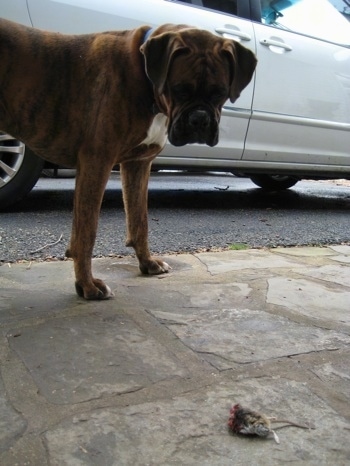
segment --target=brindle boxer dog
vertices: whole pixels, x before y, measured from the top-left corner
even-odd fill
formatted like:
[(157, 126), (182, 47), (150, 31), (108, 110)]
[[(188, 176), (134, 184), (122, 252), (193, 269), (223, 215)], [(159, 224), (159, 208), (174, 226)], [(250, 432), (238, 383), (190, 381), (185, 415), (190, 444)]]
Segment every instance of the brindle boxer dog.
[(91, 260), (98, 223), (99, 212), (106, 184), (113, 167), (119, 163), (127, 223), (127, 245), (134, 248), (141, 272), (145, 274), (160, 274), (168, 271), (169, 267), (164, 261), (150, 256), (148, 243), (147, 196), (149, 174), (152, 161), (165, 145), (167, 133), (171, 144), (180, 146), (190, 143), (217, 144), (221, 109), (228, 97), (233, 103), (250, 81), (256, 65), (256, 59), (253, 53), (236, 42), (218, 37), (206, 31), (183, 25), (163, 25), (154, 30), (147, 26), (133, 30), (82, 35), (64, 35), (36, 30), (0, 19), (0, 129), (21, 140), (38, 155), (53, 163), (77, 169), (72, 236), (66, 255), (74, 260), (77, 294), (87, 299), (105, 299), (114, 295), (102, 280), (92, 277)]

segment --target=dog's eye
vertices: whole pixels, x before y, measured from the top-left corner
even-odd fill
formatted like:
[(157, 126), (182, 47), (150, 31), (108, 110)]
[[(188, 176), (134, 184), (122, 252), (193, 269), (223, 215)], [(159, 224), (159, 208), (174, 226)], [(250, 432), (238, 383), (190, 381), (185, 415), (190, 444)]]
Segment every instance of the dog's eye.
[(210, 93), (210, 99), (212, 102), (216, 102), (218, 103), (228, 97), (227, 94), (226, 90), (219, 88), (221, 89), (212, 89)]

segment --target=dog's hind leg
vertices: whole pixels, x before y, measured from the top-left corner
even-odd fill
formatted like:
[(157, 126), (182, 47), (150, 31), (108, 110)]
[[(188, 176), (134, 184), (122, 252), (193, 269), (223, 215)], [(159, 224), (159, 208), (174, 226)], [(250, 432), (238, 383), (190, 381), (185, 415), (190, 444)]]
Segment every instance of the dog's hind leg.
[(151, 257), (148, 244), (148, 217), (147, 213), (148, 205), (148, 183), (151, 166), (151, 161), (147, 160), (137, 160), (120, 164), (121, 177), (122, 181), (124, 206), (126, 214), (127, 232), (126, 246), (133, 247), (139, 262), (139, 267), (142, 273), (147, 274), (158, 274), (168, 272), (170, 267), (167, 263), (159, 259)]
[(113, 294), (110, 289), (103, 281), (92, 276), (92, 269), (91, 259), (97, 231), (99, 215), (101, 205), (105, 188), (107, 182), (112, 168), (100, 161), (96, 164), (90, 159), (87, 163), (85, 158), (85, 162), (79, 165), (77, 169), (76, 186), (74, 198), (74, 203), (73, 224), (70, 245), (66, 253), (67, 257), (73, 257), (76, 280), (75, 285), (78, 295), (87, 299), (94, 299), (98, 300), (111, 298)]

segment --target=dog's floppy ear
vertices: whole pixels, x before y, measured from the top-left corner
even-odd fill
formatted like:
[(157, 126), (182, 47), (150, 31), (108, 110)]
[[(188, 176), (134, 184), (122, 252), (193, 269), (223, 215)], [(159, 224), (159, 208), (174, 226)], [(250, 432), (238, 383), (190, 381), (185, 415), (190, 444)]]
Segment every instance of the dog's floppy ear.
[(230, 88), (230, 101), (233, 102), (237, 100), (242, 90), (248, 85), (252, 78), (257, 62), (257, 60), (253, 52), (248, 49), (237, 42), (232, 40), (225, 40), (222, 49), (223, 53), (228, 53), (232, 71), (232, 80)]
[(158, 95), (162, 95), (169, 70), (173, 58), (179, 53), (185, 52), (189, 50), (179, 37), (178, 33), (172, 32), (167, 32), (147, 40), (140, 48), (140, 50), (143, 54), (145, 58), (145, 68), (147, 76), (153, 84), (154, 88)]

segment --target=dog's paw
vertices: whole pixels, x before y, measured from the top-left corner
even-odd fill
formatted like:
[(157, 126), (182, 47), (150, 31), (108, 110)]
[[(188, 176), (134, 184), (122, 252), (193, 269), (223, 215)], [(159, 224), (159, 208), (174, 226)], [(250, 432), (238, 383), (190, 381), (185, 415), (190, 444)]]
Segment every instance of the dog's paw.
[(157, 274), (168, 273), (171, 268), (167, 263), (159, 259), (152, 259), (140, 264), (140, 269), (143, 274), (148, 274), (153, 275)]
[(101, 300), (113, 298), (114, 294), (111, 290), (108, 285), (107, 285), (101, 280), (97, 279), (93, 279), (92, 283), (84, 286), (77, 282), (75, 284), (76, 291), (79, 296), (84, 298), (88, 300)]

